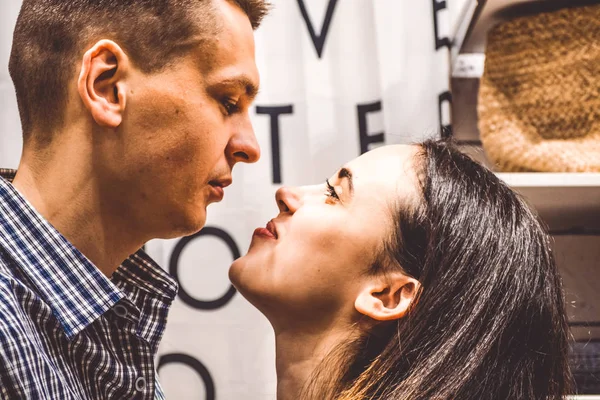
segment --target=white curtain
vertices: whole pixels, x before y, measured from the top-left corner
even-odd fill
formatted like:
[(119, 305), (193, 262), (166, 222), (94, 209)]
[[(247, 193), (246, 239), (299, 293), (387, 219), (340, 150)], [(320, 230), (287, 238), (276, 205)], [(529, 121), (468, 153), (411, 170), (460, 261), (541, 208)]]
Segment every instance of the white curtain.
[[(210, 206), (206, 230), (192, 237), (166, 241), (156, 240), (148, 243), (148, 251), (165, 269), (177, 275), (182, 290), (171, 311), (169, 321), (159, 352), (159, 373), (168, 398), (175, 399), (275, 399), (274, 336), (266, 320), (229, 286), (227, 271), (232, 260), (248, 248), (252, 231), (276, 215), (274, 192), (281, 185), (301, 185), (321, 182), (345, 162), (358, 156), (363, 150), (383, 144), (404, 143), (439, 136), (440, 126), (449, 124), (448, 72), (449, 16), (446, 3), (433, 0), (273, 0), (274, 9), (256, 33), (257, 62), (261, 76), (261, 91), (251, 115), (262, 150), (262, 159), (256, 164), (235, 167), (233, 186), (227, 189), (224, 202)], [(2, 0), (0, 9), (0, 166), (17, 167), (21, 146), (20, 129), (15, 98), (7, 70), (12, 31), (21, 0)]]

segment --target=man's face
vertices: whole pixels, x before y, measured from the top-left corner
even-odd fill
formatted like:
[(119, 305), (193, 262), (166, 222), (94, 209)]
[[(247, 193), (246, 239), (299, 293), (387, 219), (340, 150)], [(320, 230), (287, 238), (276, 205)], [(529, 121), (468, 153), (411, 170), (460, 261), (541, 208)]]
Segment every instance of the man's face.
[(172, 237), (195, 233), (205, 224), (207, 206), (222, 199), (224, 187), (230, 184), (232, 168), (236, 162), (255, 162), (260, 158), (260, 152), (249, 117), (249, 108), (259, 87), (259, 76), (255, 62), (253, 31), (248, 17), (238, 8), (227, 1), (214, 1), (216, 15), (220, 28), (218, 34), (201, 40), (188, 55), (175, 61), (160, 72), (147, 75), (138, 72), (131, 77), (124, 118), (120, 130), (124, 133), (116, 153), (122, 151), (122, 165), (115, 167), (111, 182), (117, 182), (118, 190), (114, 195), (128, 212), (125, 217), (137, 224), (139, 229), (158, 237)]

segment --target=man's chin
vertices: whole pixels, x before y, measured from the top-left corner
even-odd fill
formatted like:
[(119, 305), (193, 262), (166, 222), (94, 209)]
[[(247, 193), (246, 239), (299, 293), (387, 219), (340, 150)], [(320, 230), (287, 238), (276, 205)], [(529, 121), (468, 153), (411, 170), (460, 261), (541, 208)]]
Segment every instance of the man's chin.
[(181, 218), (171, 220), (169, 224), (169, 230), (159, 237), (162, 239), (171, 239), (181, 237), (190, 236), (200, 231), (205, 226), (206, 220), (206, 210), (203, 208), (201, 212), (197, 212), (192, 215), (181, 216)]

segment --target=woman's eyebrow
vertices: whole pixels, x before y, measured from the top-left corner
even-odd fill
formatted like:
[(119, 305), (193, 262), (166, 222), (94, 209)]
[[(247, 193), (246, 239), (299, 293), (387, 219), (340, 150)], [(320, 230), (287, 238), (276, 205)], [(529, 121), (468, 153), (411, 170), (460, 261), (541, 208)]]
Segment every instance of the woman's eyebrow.
[(350, 191), (350, 195), (352, 196), (354, 191), (352, 173), (348, 168), (344, 167), (342, 168), (341, 168), (338, 175), (338, 179), (340, 179), (347, 178)]

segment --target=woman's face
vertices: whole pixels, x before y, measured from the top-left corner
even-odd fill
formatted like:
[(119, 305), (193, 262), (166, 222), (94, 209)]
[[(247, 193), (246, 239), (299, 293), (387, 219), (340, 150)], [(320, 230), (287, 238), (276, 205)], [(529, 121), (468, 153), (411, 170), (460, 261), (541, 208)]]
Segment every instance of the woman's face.
[(351, 161), (329, 178), (330, 188), (325, 182), (318, 185), (293, 188), (280, 188), (275, 197), (281, 213), (264, 227), (255, 231), (247, 254), (234, 262), (229, 273), (231, 281), (240, 292), (269, 318), (331, 317), (343, 312), (353, 313), (356, 296), (368, 277), (365, 273), (373, 263), (385, 240), (389, 238), (392, 228), (392, 212), (398, 204), (414, 204), (417, 198), (416, 181), (413, 165), (418, 147), (394, 145), (378, 148)]

